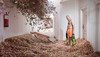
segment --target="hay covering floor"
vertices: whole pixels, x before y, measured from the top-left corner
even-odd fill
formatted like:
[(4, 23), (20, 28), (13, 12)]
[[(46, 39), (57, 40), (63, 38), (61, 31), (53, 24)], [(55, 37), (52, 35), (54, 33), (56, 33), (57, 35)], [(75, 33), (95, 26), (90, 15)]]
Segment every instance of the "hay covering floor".
[(46, 40), (46, 42), (42, 40), (38, 39), (34, 37), (30, 34), (24, 34), (26, 35), (17, 36), (5, 39), (4, 41), (0, 43), (0, 57), (100, 57), (100, 56), (96, 56), (98, 55), (93, 51), (93, 49), (90, 43), (91, 42), (86, 41), (88, 40), (81, 39), (77, 39), (77, 42), (75, 46), (74, 47), (68, 46), (67, 47), (64, 43), (64, 41), (60, 41), (56, 42), (52, 43), (54, 42), (47, 42)]

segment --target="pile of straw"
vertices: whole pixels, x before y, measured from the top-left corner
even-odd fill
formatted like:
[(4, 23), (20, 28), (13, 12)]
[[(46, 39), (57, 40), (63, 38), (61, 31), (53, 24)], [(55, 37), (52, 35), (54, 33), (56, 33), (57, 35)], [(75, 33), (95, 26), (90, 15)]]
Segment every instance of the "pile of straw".
[(81, 39), (77, 39), (76, 45), (74, 46), (66, 46), (64, 42), (65, 41), (59, 41), (55, 43), (49, 42), (50, 43), (46, 42), (43, 42), (43, 39), (41, 42), (41, 40), (34, 37), (30, 34), (24, 34), (26, 35), (17, 36), (5, 39), (4, 41), (0, 43), (0, 57), (100, 57), (95, 54), (97, 53), (94, 53), (93, 49), (90, 43), (91, 42), (86, 41), (88, 40)]

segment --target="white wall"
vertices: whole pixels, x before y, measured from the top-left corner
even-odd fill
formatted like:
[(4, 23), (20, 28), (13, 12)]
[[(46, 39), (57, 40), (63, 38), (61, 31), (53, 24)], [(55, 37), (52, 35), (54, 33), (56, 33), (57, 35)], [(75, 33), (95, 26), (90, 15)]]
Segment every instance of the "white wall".
[(96, 48), (97, 46), (97, 51), (100, 51), (100, 4), (98, 4), (97, 7), (97, 20), (96, 18), (97, 22), (97, 26), (96, 24), (97, 28), (96, 26), (97, 30), (96, 33), (97, 31), (97, 33), (96, 37), (97, 35), (96, 40), (96, 46), (97, 44)]
[[(87, 11), (87, 0), (79, 0), (79, 13), (80, 11), (79, 16), (80, 14), (79, 18), (80, 16), (79, 21), (79, 38), (83, 38), (83, 10)], [(85, 13), (86, 15), (88, 14), (86, 13)], [(86, 27), (86, 29), (87, 29), (87, 28)]]
[[(31, 30), (29, 26), (28, 28), (25, 24), (25, 17), (18, 13), (17, 13), (16, 9), (10, 9), (11, 11), (9, 15), (10, 26), (9, 27), (4, 29), (4, 38), (11, 37), (12, 36), (21, 34), (30, 32)], [(55, 18), (54, 16), (54, 33), (56, 37), (57, 38), (61, 40), (62, 38), (63, 40), (63, 34), (66, 34), (64, 33), (63, 33), (63, 29), (60, 27), (62, 27), (61, 22), (62, 24), (61, 19), (61, 11), (60, 13), (61, 9), (61, 6), (60, 1), (62, 0), (51, 0), (49, 1), (53, 1), (54, 5), (56, 8), (56, 12), (54, 14)], [(8, 11), (9, 11), (9, 10), (8, 9)], [(10, 32), (10, 33), (9, 34), (9, 32)], [(47, 33), (47, 32), (46, 31), (46, 33)], [(44, 34), (45, 34), (45, 33), (44, 32)]]
[[(75, 23), (75, 30), (76, 34), (75, 32), (76, 37), (78, 37), (78, 32), (77, 34), (78, 30), (78, 18), (79, 20), (77, 10), (78, 8), (76, 7), (78, 7), (77, 3), (78, 5), (77, 0), (71, 1), (73, 0), (69, 1), (71, 3), (67, 4), (69, 6), (67, 7), (66, 8), (66, 4), (64, 4), (66, 9), (70, 10), (69, 11), (69, 12), (65, 10), (63, 10), (67, 12), (65, 13), (66, 12), (61, 13), (63, 8), (60, 7), (63, 5), (60, 4), (61, 0), (51, 0), (53, 1), (56, 8), (56, 12), (54, 14), (55, 18), (54, 19), (54, 33), (57, 38), (60, 39), (60, 40), (65, 38), (66, 26), (67, 26), (66, 22), (64, 22), (65, 19), (66, 21), (65, 16), (68, 14), (70, 14), (73, 20), (74, 19), (73, 21), (75, 21), (74, 25)], [(7, 38), (13, 36), (21, 34), (28, 33), (31, 31), (30, 26), (25, 25), (26, 21), (25, 22), (25, 17), (18, 13), (16, 9), (14, 8), (10, 9), (5, 10), (7, 11), (10, 11), (9, 16), (9, 27), (7, 28), (2, 27), (4, 28), (3, 31), (3, 38)], [(61, 21), (62, 19), (63, 21)]]
[[(66, 36), (65, 33), (66, 35), (67, 24), (66, 15), (70, 15), (70, 16), (73, 20), (71, 21), (73, 21), (75, 32), (74, 30), (76, 38), (80, 37), (79, 36), (79, 13), (78, 0), (51, 0), (53, 1), (56, 8), (56, 12), (54, 14), (55, 18), (54, 19), (54, 33), (57, 39), (58, 38), (60, 40), (65, 40)], [(62, 1), (62, 2), (61, 3), (61, 1)]]
[(86, 8), (87, 10), (87, 40), (90, 41), (93, 46), (95, 51), (98, 51), (97, 47), (99, 46), (97, 41), (98, 39), (97, 40), (97, 35), (98, 31), (96, 30), (99, 29), (95, 26), (97, 26), (96, 20), (97, 22), (96, 13), (96, 5), (97, 1), (95, 0), (80, 0), (80, 9), (82, 9)]
[(61, 15), (60, 21), (61, 19), (61, 28), (63, 31), (63, 39), (65, 40), (66, 39), (66, 35), (67, 23), (66, 15), (69, 15), (72, 19), (72, 21), (74, 25), (74, 33), (76, 38), (80, 37), (79, 36), (79, 11), (78, 0), (67, 0), (69, 1), (62, 2), (61, 5), (61, 9), (60, 13), (61, 11), (60, 17)]
[[(5, 8), (7, 9), (3, 12), (9, 12), (8, 18), (9, 20), (9, 27), (3, 27), (3, 15), (4, 14), (0, 15), (1, 16), (0, 19), (0, 28), (3, 28), (1, 29), (0, 30), (0, 36), (1, 38), (2, 37), (1, 39), (0, 37), (0, 40), (3, 38), (4, 39), (10, 37), (19, 35), (29, 33), (32, 31), (31, 27), (28, 23), (26, 26), (27, 21), (26, 23), (26, 17), (22, 15), (22, 14), (18, 12), (16, 8)], [(51, 37), (52, 35), (54, 38), (54, 29), (52, 28), (53, 29), (44, 30), (39, 32), (45, 34)], [(37, 30), (36, 28), (35, 30)], [(1, 25), (1, 23), (2, 23), (2, 24)]]
[(4, 27), (6, 28), (2, 27), (4, 28), (3, 33), (3, 38), (7, 38), (10, 37), (17, 35), (28, 33), (29, 33), (31, 29), (30, 28), (29, 26), (25, 25), (26, 21), (24, 16), (22, 15), (20, 14), (22, 13), (17, 13), (19, 12), (15, 9), (17, 8), (12, 8), (8, 9), (8, 7), (5, 11), (5, 12), (9, 12), (9, 17), (8, 15), (9, 23), (9, 27)]
[(60, 17), (61, 12), (60, 14), (61, 7), (61, 3), (60, 5), (61, 0), (52, 0), (54, 3), (55, 8), (56, 6), (56, 12), (54, 14), (54, 34), (57, 39), (62, 40), (63, 39), (62, 35), (63, 35), (61, 28), (61, 17), (60, 19), (61, 15)]
[[(25, 25), (26, 21), (24, 16), (22, 15), (20, 14), (22, 13), (17, 13), (19, 12), (15, 9), (17, 8), (5, 8), (7, 9), (3, 12), (10, 12), (8, 17), (9, 19), (9, 27), (4, 28), (3, 25), (3, 15), (4, 14), (0, 15), (0, 41), (3, 37), (3, 39), (14, 36), (22, 34), (28, 33), (32, 30), (31, 29), (30, 25)], [(55, 34), (57, 37), (58, 38), (60, 38), (59, 32), (60, 34), (59, 27), (59, 18), (58, 20), (59, 16), (60, 9), (59, 4), (60, 6), (60, 0), (59, 1), (51, 0), (54, 1), (54, 5), (57, 7), (56, 10), (57, 8), (56, 12), (57, 10), (57, 15), (55, 15), (55, 19), (56, 18), (54, 21), (55, 29)], [(48, 29), (50, 30), (45, 30), (45, 32), (46, 33), (44, 33), (44, 31), (42, 31), (41, 30), (41, 34), (43, 32), (44, 35), (45, 34), (47, 34), (47, 32), (49, 32), (48, 35), (50, 36), (54, 36), (53, 32), (54, 30), (52, 29)], [(52, 34), (51, 35), (51, 33), (52, 33)]]
[(96, 27), (97, 25), (96, 30), (96, 43), (97, 51), (99, 51), (100, 53), (100, 0), (95, 0), (96, 6), (96, 11), (97, 9), (96, 15), (97, 19), (96, 17)]
[[(97, 33), (96, 28), (97, 30), (96, 25), (96, 4), (95, 0), (80, 0), (80, 9), (82, 9), (86, 8), (87, 10), (87, 40), (90, 41), (93, 46), (95, 51), (97, 50), (97, 36), (96, 38)], [(81, 27), (81, 29), (82, 29), (82, 28)]]
[(96, 6), (94, 0), (87, 0), (87, 15), (88, 13), (87, 18), (87, 22), (88, 20), (87, 25), (87, 37), (88, 39), (92, 44), (95, 50), (96, 50)]
[[(24, 16), (20, 13), (17, 13), (19, 12), (15, 9), (17, 8), (13, 8), (11, 9), (7, 9), (8, 11), (11, 10), (8, 17), (9, 17), (9, 27), (4, 28), (3, 32), (4, 32), (3, 34), (3, 38), (6, 38), (14, 36), (23, 34), (28, 33), (30, 33), (32, 30), (30, 25), (28, 23), (26, 26), (27, 21), (26, 23), (26, 17)], [(54, 32), (53, 34), (54, 29), (53, 28), (51, 29), (41, 30), (40, 33), (45, 34), (51, 37), (52, 36), (54, 36)], [(38, 30), (36, 29), (38, 28), (34, 29), (34, 30)]]

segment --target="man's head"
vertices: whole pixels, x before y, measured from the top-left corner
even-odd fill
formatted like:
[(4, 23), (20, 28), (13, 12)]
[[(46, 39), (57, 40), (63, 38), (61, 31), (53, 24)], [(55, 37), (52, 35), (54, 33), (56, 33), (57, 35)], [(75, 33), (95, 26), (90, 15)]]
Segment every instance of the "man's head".
[(66, 16), (66, 17), (68, 21), (68, 24), (72, 24), (72, 21), (69, 15)]

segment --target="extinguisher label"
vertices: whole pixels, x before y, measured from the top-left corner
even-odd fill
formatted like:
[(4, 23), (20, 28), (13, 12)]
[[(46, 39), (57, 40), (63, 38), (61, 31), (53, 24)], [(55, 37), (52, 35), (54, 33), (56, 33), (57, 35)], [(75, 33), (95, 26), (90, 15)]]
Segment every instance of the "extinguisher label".
[(4, 19), (4, 27), (9, 27), (9, 20), (8, 19)]

